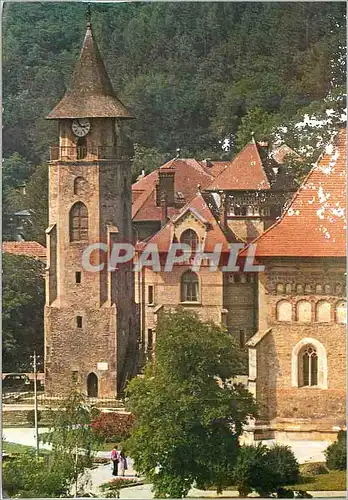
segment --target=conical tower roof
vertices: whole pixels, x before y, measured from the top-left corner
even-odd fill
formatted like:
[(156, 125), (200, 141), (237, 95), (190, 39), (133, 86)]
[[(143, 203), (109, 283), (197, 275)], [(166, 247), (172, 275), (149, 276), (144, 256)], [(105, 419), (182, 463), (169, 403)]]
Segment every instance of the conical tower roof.
[(88, 23), (85, 37), (78, 61), (75, 68), (70, 88), (65, 94), (63, 98), (49, 114), (46, 119), (86, 118), (89, 117), (105, 117), (132, 118), (129, 111), (125, 106), (115, 95), (98, 47), (94, 39), (91, 24)]

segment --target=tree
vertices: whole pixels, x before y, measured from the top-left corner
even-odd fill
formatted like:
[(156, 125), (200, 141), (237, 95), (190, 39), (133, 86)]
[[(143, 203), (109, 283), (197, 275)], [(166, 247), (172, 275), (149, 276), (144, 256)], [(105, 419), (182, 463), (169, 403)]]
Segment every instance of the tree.
[(238, 437), (249, 416), (255, 415), (256, 409), (252, 396), (245, 388), (233, 382), (232, 378), (240, 372), (244, 362), (242, 353), (237, 349), (233, 339), (219, 325), (201, 322), (196, 315), (184, 310), (163, 314), (159, 320), (156, 331), (157, 336), (155, 362), (147, 366), (144, 378), (131, 381), (128, 388), (126, 406), (135, 416), (135, 426), (130, 438), (125, 444), (130, 455), (134, 459), (136, 470), (150, 478), (153, 483), (156, 497), (166, 497), (179, 498), (185, 496), (194, 482), (200, 487), (214, 485), (221, 492), (231, 475), (238, 449)]
[(147, 175), (157, 168), (161, 166), (165, 161), (165, 155), (161, 153), (155, 148), (146, 148), (138, 144), (135, 144), (135, 154), (134, 161), (132, 165), (132, 183), (136, 182), (138, 176), (142, 174), (142, 170)]
[[(132, 139), (142, 147), (154, 148), (163, 154), (174, 156), (177, 146), (197, 157), (202, 151), (219, 149), (219, 142), (226, 137), (236, 139), (244, 117), (258, 107), (283, 124), (314, 102), (322, 102), (331, 91), (345, 85), (346, 75), (345, 59), (346, 41), (345, 7), (343, 2), (299, 3), (240, 2), (142, 3), (117, 5), (93, 4), (93, 27), (115, 90), (137, 119), (132, 124)], [(43, 119), (65, 93), (83, 39), (85, 7), (77, 2), (67, 5), (8, 2), (4, 7), (3, 26), (4, 152), (7, 157), (16, 151), (36, 165), (47, 159), (48, 147), (56, 141), (56, 124)]]
[(79, 477), (84, 470), (92, 465), (93, 454), (97, 450), (100, 440), (91, 429), (92, 418), (91, 415), (91, 409), (88, 405), (84, 396), (72, 387), (71, 391), (66, 399), (62, 401), (58, 409), (51, 410), (50, 415), (52, 423), (50, 431), (44, 436), (43, 441), (52, 445), (52, 452), (53, 460), (60, 461), (65, 464), (70, 475), (74, 479), (76, 494), (78, 489), (78, 481)]
[(45, 231), (48, 226), (48, 165), (38, 165), (35, 169), (28, 182), (25, 195), (22, 200), (23, 208), (30, 211), (31, 215), (29, 221), (24, 225), (23, 232), (24, 239), (30, 241), (36, 241), (46, 246), (46, 238)]
[(27, 371), (31, 370), (29, 357), (35, 349), (38, 354), (43, 355), (43, 342), (44, 338), (43, 331), (44, 297), (44, 263), (36, 259), (22, 255), (15, 255), (4, 253), (3, 258), (3, 317), (2, 321), (3, 333), (3, 371), (7, 372), (16, 371)]
[(18, 188), (26, 184), (33, 170), (32, 165), (24, 158), (16, 152), (9, 157), (4, 159), (2, 172), (3, 200), (3, 240), (15, 240), (17, 231), (14, 214), (17, 211), (21, 209), (21, 197)]

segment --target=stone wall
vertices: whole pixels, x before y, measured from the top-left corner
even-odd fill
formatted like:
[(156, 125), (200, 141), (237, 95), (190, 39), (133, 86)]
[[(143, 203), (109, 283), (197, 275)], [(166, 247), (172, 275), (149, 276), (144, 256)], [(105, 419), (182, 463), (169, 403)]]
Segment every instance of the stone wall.
[[(260, 275), (259, 292), (259, 307), (262, 312), (259, 322), (259, 341), (250, 348), (250, 358), (254, 357), (253, 351), (256, 350), (256, 383), (251, 382), (261, 409), (260, 421), (271, 422), (273, 426), (277, 423), (277, 430), (302, 431), (307, 434), (316, 430), (323, 434), (334, 432), (345, 425), (346, 363), (346, 324), (339, 323), (335, 310), (336, 304), (345, 299), (345, 269), (344, 262), (337, 259), (326, 260), (304, 259), (296, 262), (291, 260), (266, 263), (266, 272)], [(314, 386), (300, 386), (298, 377), (300, 369), (295, 347), (307, 344), (318, 346), (318, 384)], [(290, 316), (287, 321), (277, 315), (277, 305), (281, 301), (287, 301), (290, 305)], [(331, 305), (331, 314), (318, 317), (318, 304), (324, 301)], [(303, 317), (299, 311), (298, 304), (306, 300), (311, 305)]]

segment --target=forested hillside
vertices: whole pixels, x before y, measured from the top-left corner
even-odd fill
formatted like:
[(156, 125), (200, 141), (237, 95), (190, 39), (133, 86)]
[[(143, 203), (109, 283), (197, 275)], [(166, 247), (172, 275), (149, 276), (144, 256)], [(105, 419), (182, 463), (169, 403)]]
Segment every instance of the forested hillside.
[[(173, 3), (92, 4), (92, 20), (95, 34), (116, 92), (137, 118), (130, 126), (129, 134), (137, 145), (136, 169), (141, 168), (141, 157), (149, 170), (164, 158), (174, 156), (177, 147), (181, 147), (183, 156), (222, 156), (221, 142), (226, 139), (231, 149), (229, 156), (249, 140), (251, 130), (255, 131), (257, 138), (267, 137), (280, 126), (284, 139), (295, 149), (301, 145), (294, 126), (306, 114), (325, 115), (325, 108), (331, 108), (333, 126), (344, 107), (346, 27), (345, 2), (290, 3), (177, 2)], [(86, 3), (5, 3), (3, 22), (3, 90), (4, 121), (3, 154), (6, 159), (17, 153), (17, 162), (32, 165), (26, 170), (28, 178), (37, 165), (47, 161), (48, 146), (56, 142), (57, 126), (43, 119), (62, 96), (70, 78), (85, 33)], [(5, 199), (5, 206), (18, 206), (18, 201)], [(13, 182), (4, 188), (12, 190), (17, 180), (9, 176)], [(39, 178), (46, 178), (44, 170)], [(23, 178), (23, 169), (17, 168)]]

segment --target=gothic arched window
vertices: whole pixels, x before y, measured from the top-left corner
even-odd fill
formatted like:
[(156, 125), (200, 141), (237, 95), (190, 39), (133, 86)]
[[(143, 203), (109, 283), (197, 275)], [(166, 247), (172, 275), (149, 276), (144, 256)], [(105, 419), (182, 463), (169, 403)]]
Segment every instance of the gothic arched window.
[(191, 271), (187, 271), (182, 275), (181, 280), (181, 302), (197, 302), (199, 298), (199, 280), (197, 274)]
[(307, 337), (300, 340), (294, 347), (292, 351), (291, 371), (292, 387), (305, 387), (316, 386), (322, 389), (328, 389), (328, 367), (326, 351), (324, 345), (314, 338)]
[(88, 211), (86, 206), (81, 202), (76, 202), (72, 207), (70, 211), (70, 241), (79, 241), (88, 239)]
[(284, 284), (282, 283), (278, 283), (276, 286), (277, 295), (278, 294), (284, 294), (285, 290)]
[(197, 234), (194, 230), (190, 229), (187, 229), (181, 234), (180, 238), (180, 242), (184, 244), (186, 244), (191, 248), (192, 252), (195, 252), (197, 248), (198, 244), (198, 238)]
[(282, 300), (278, 302), (276, 306), (277, 318), (278, 321), (291, 321), (292, 319), (292, 306), (290, 302), (286, 300)]
[(298, 359), (299, 363), (299, 378), (298, 385), (299, 387), (314, 386), (318, 386), (318, 357), (316, 348), (312, 345), (307, 345), (300, 351)]

